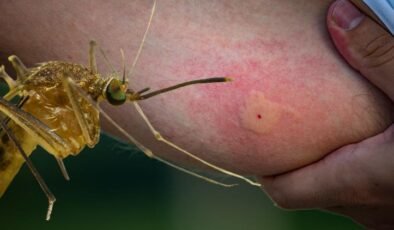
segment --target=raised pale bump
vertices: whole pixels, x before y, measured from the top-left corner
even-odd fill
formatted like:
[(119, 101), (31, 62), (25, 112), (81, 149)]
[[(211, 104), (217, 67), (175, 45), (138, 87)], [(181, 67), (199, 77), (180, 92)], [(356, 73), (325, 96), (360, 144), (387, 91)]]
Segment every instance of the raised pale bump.
[(240, 115), (241, 121), (242, 126), (251, 131), (255, 132), (259, 134), (267, 134), (271, 132), (281, 120), (284, 114), (289, 114), (295, 117), (297, 116), (297, 112), (289, 106), (286, 106), (270, 100), (265, 96), (263, 92), (259, 91), (252, 91), (246, 99)]

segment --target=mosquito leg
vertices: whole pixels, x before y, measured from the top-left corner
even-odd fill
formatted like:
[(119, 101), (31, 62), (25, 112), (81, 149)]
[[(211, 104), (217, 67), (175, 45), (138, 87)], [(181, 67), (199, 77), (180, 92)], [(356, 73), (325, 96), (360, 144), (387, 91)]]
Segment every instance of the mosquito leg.
[(154, 0), (153, 7), (152, 5), (150, 17), (148, 21), (147, 28), (146, 26), (145, 32), (139, 46), (137, 53), (131, 66), (128, 72), (127, 76), (129, 77), (132, 75), (132, 71), (134, 70), (137, 63), (139, 59), (139, 57), (142, 51), (146, 39), (152, 23), (153, 17), (155, 13), (156, 7), (156, 0)]
[(236, 174), (225, 169), (219, 167), (202, 159), (187, 151), (166, 139), (155, 129), (147, 117), (144, 113), (142, 109), (138, 104), (137, 102), (133, 102), (134, 105), (136, 109), (141, 116), (142, 117), (154, 136), (157, 140), (162, 142), (177, 150), (194, 159), (215, 170), (230, 176), (238, 178), (243, 180), (252, 185), (257, 186), (261, 186), (260, 184), (253, 181), (245, 177), (238, 174)]
[(9, 101), (11, 100), (16, 96), (20, 95), (21, 89), (22, 91), (23, 86), (19, 84), (20, 85), (15, 85), (17, 86), (13, 88), (8, 91), (2, 98), (5, 100)]
[(132, 143), (136, 145), (141, 151), (143, 151), (146, 156), (150, 157), (181, 171), (188, 174), (204, 180), (214, 184), (220, 185), (226, 187), (232, 187), (238, 184), (225, 184), (217, 181), (198, 174), (196, 173), (176, 165), (163, 159), (159, 157), (154, 155), (153, 152), (138, 141), (126, 131), (111, 118), (98, 104), (97, 101), (95, 101), (81, 89), (71, 80), (73, 79), (68, 78), (71, 88), (80, 93), (80, 95), (90, 102), (93, 106), (94, 105), (97, 110), (116, 128)]
[(7, 84), (9, 88), (10, 89), (14, 89), (17, 84), (14, 79), (9, 76), (5, 71), (5, 69), (3, 65), (1, 66), (0, 67), (0, 78), (2, 78)]
[(99, 107), (98, 108), (102, 115), (124, 135), (128, 138), (129, 141), (137, 146), (140, 150), (144, 152), (145, 155), (149, 157), (157, 160), (176, 169), (193, 176), (204, 180), (211, 183), (226, 187), (232, 187), (238, 185), (236, 184), (225, 184), (207, 177), (203, 176), (191, 171), (184, 168), (176, 165), (153, 154), (151, 150), (147, 148), (138, 141), (133, 137), (126, 131), (121, 127), (107, 114)]
[(92, 135), (89, 131), (88, 124), (86, 118), (84, 117), (80, 107), (80, 105), (76, 98), (78, 92), (75, 92), (75, 91), (74, 87), (70, 87), (70, 84), (75, 84), (75, 87), (79, 87), (73, 82), (72, 78), (66, 77), (64, 78), (63, 79), (63, 85), (64, 87), (71, 104), (75, 115), (82, 132), (82, 134), (88, 146), (91, 147), (95, 145), (97, 141), (98, 140), (94, 140), (93, 133)]
[(0, 97), (0, 112), (4, 114), (20, 126), (28, 133), (34, 138), (36, 139), (38, 143), (48, 151), (52, 153), (61, 151), (61, 153), (68, 153), (70, 148), (68, 144), (60, 137), (55, 133), (47, 126), (39, 120), (30, 114), (24, 111)]
[(48, 187), (44, 180), (41, 176), (36, 168), (24, 151), (14, 135), (11, 130), (8, 129), (4, 122), (0, 122), (2, 123), (0, 124), (2, 128), (12, 141), (15, 145), (18, 150), (21, 154), (25, 161), (29, 169), (37, 181), (39, 185), (47, 197), (48, 199), (48, 207), (46, 216), (46, 220), (49, 221), (50, 220), (54, 204), (56, 200), (55, 196), (53, 194)]
[[(59, 153), (60, 156), (64, 153), (68, 153), (70, 148), (68, 144), (60, 137), (55, 133), (47, 126), (39, 120), (30, 114), (22, 110), (18, 107), (12, 104), (0, 97), (0, 112), (4, 114), (8, 117), (14, 122), (22, 128), (43, 147), (49, 152), (54, 153)], [(49, 204), (46, 219), (49, 220), (51, 215), (54, 203), (56, 200), (54, 196), (49, 189), (34, 166), (31, 162), (11, 131), (7, 127), (4, 122), (0, 122), (1, 126), (10, 138), (15, 144), (18, 150), (22, 155), (28, 166), (44, 192), (48, 198)], [(24, 101), (20, 102), (23, 103)]]
[(57, 157), (55, 157), (56, 160), (63, 176), (66, 179), (64, 180), (70, 181), (70, 178), (66, 168), (64, 164), (63, 160)]
[(212, 179), (201, 175), (176, 165), (157, 156), (153, 154), (151, 150), (147, 148), (138, 141), (133, 137), (126, 131), (121, 127), (107, 114), (100, 108), (99, 109), (100, 111), (105, 118), (124, 135), (128, 138), (129, 141), (137, 146), (140, 150), (144, 152), (145, 155), (149, 157), (157, 160), (176, 169), (193, 176), (204, 180), (208, 182), (226, 187), (232, 187), (238, 185), (236, 184), (225, 184)]
[[(22, 110), (18, 107), (10, 103), (6, 100), (0, 97), (0, 112), (4, 114), (8, 117), (28, 133), (33, 139), (37, 140), (38, 144), (51, 153), (57, 153), (61, 155), (70, 151), (70, 146), (60, 137), (55, 133), (47, 126), (39, 120), (30, 114)], [(14, 136), (7, 128), (4, 122), (0, 122), (2, 127), (15, 144), (19, 151), (22, 155), (28, 166), (44, 192), (48, 198), (49, 204), (46, 219), (49, 220), (51, 215), (54, 203), (56, 200), (54, 196), (49, 189), (27, 156)]]
[[(8, 100), (10, 100), (19, 94), (21, 89), (22, 85), (18, 84), (18, 81), (16, 81), (8, 75), (5, 71), (4, 65), (3, 67), (2, 65), (0, 68), (0, 78), (2, 78), (7, 84), (9, 88), (9, 90), (6, 95), (3, 96), (3, 99)], [(22, 63), (22, 70), (24, 66), (25, 69), (26, 68)], [(18, 61), (19, 59), (15, 56)], [(18, 64), (14, 64), (14, 66), (16, 65)], [(11, 55), (10, 59), (12, 57)], [(19, 61), (20, 63), (22, 62), (20, 61)]]
[(92, 40), (89, 44), (89, 65), (90, 71), (92, 74), (96, 74), (97, 72), (96, 56), (95, 55), (96, 42)]
[(23, 63), (17, 56), (13, 55), (12, 55), (7, 59), (10, 61), (14, 68), (17, 74), (17, 81), (21, 82), (27, 77), (28, 71), (28, 70)]
[[(19, 100), (21, 101), (19, 101), (17, 106), (19, 107), (17, 108), (20, 108), (25, 104), (29, 97), (30, 96), (24, 96), (24, 97)], [(7, 116), (6, 118), (4, 118), (3, 122), (6, 126), (10, 120), (9, 116), (8, 118)], [(2, 130), (1, 126), (0, 128), (0, 132)], [(0, 115), (1, 117), (2, 115), (2, 114)]]

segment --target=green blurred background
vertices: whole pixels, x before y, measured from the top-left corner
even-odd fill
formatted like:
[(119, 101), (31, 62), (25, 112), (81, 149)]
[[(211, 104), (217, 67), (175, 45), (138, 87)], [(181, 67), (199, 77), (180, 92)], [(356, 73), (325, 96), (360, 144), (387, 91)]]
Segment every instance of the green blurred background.
[(26, 167), (24, 166), (0, 202), (0, 229), (41, 229), (60, 229), (138, 229), (142, 230), (157, 229), (164, 230), (168, 229), (175, 230), (218, 230), (297, 229), (362, 229), (357, 225), (345, 218), (318, 211), (284, 211), (274, 207), (271, 201), (257, 188), (244, 184), (234, 188), (223, 188), (179, 172), (156, 161), (147, 158), (140, 152), (133, 147), (122, 143), (104, 134), (102, 134), (100, 143), (93, 149), (86, 149), (79, 156), (67, 158), (65, 162), (71, 177), (71, 182), (66, 182), (62, 177), (53, 158), (40, 148), (34, 152), (31, 158), (58, 199), (50, 222), (44, 221), (47, 205), (47, 201), (44, 195)]

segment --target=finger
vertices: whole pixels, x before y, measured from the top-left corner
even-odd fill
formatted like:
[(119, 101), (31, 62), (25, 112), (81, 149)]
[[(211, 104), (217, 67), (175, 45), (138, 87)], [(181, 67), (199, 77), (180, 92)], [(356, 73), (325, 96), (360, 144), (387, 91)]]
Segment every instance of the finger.
[(340, 205), (345, 200), (351, 199), (341, 192), (350, 181), (354, 180), (353, 175), (347, 172), (351, 159), (352, 152), (357, 148), (354, 144), (343, 148), (308, 166), (288, 173), (270, 177), (262, 177), (258, 178), (264, 189), (279, 207), (287, 209), (305, 209), (327, 207), (335, 205)]
[(359, 206), (347, 207), (339, 206), (337, 207), (332, 207), (325, 209), (328, 211), (343, 215), (350, 217), (354, 220), (363, 225), (369, 229), (394, 229), (394, 219), (392, 215), (393, 206), (381, 206), (371, 207)]
[(384, 92), (394, 101), (394, 37), (371, 19), (362, 13), (348, 0), (336, 0), (331, 6), (328, 13), (327, 20), (328, 28), (332, 38), (339, 51), (354, 68), (359, 71), (374, 84)]
[(324, 158), (308, 166), (284, 174), (268, 177), (260, 177), (258, 181), (262, 183), (264, 189), (273, 200), (282, 208), (291, 209), (323, 208), (337, 206), (381, 206), (389, 203), (394, 205), (394, 200), (392, 197), (392, 190), (387, 188), (393, 188), (392, 176), (394, 173), (393, 165), (394, 159), (393, 151), (394, 147), (394, 124), (384, 132), (357, 144), (349, 145), (339, 149), (331, 153)]

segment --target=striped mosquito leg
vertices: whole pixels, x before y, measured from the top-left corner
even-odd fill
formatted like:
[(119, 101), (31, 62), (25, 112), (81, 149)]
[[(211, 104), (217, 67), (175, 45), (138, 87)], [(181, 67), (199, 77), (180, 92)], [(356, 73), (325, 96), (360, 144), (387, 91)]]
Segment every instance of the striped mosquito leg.
[(10, 131), (3, 120), (0, 124), (2, 128), (12, 141), (24, 159), (29, 169), (37, 181), (46, 196), (47, 196), (48, 200), (48, 207), (46, 216), (46, 220), (49, 221), (50, 220), (54, 204), (56, 200), (55, 196), (53, 194), (40, 174), (32, 162), (23, 149), (11, 130)]

